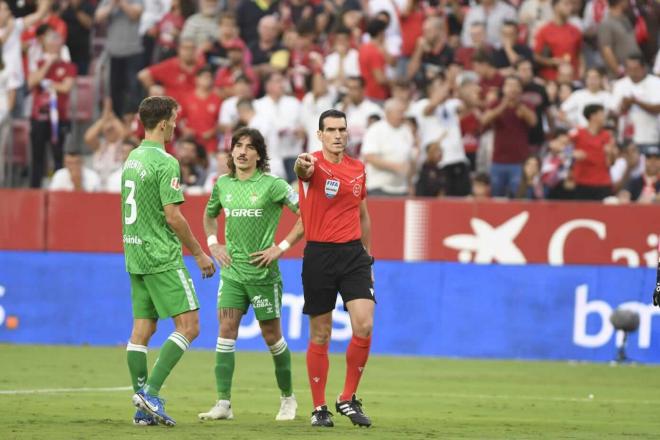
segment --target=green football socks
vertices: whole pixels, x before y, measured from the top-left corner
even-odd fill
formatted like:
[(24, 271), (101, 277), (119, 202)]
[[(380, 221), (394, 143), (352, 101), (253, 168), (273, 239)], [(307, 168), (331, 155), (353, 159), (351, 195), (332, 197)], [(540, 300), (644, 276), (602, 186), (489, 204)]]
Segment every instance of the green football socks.
[(181, 333), (173, 332), (168, 338), (161, 348), (160, 352), (146, 385), (145, 392), (152, 395), (157, 396), (164, 382), (189, 346), (190, 342)]
[(275, 366), (275, 374), (278, 386), (281, 391), (282, 396), (287, 397), (291, 396), (293, 394), (292, 383), (291, 360), (291, 354), (285, 339), (282, 337), (278, 342), (271, 346), (268, 347), (272, 355)]
[(132, 383), (133, 389), (136, 393), (145, 386), (148, 374), (147, 361), (147, 346), (133, 344), (129, 342), (127, 345), (127, 361)]
[(230, 400), (233, 375), (235, 364), (235, 348), (236, 340), (232, 339), (228, 339), (217, 337), (216, 354), (216, 359), (215, 372), (217, 392), (219, 400)]

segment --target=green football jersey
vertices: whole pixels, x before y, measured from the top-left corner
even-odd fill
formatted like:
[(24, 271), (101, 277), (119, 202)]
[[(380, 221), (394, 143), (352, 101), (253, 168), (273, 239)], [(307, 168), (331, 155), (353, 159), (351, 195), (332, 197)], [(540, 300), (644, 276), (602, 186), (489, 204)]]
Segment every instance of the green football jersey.
[(184, 202), (184, 197), (180, 187), (180, 169), (178, 161), (164, 150), (163, 146), (155, 142), (143, 141), (139, 147), (131, 152), (123, 166), (121, 183), (123, 239), (127, 272), (134, 274), (151, 274), (184, 267), (182, 256), (181, 242), (166, 222), (164, 205)]
[(250, 264), (250, 254), (266, 249), (274, 244), (274, 238), (284, 204), (295, 213), (299, 212), (298, 195), (285, 180), (268, 174), (264, 174), (257, 170), (253, 176), (243, 182), (228, 175), (221, 176), (216, 183), (206, 208), (207, 217), (216, 218), (222, 209), (225, 215), (225, 239), (228, 253), (232, 260), (231, 266), (222, 269), (222, 276), (241, 283), (258, 284), (269, 284), (279, 281), (281, 277), (277, 261), (265, 268)]

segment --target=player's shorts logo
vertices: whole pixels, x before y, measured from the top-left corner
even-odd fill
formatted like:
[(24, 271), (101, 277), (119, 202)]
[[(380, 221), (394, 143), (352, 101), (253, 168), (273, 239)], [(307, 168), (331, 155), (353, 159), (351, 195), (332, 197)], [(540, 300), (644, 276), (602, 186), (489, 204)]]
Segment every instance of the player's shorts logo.
[(361, 184), (357, 183), (353, 186), (353, 194), (355, 197), (359, 197), (361, 193), (362, 188)]
[(340, 184), (341, 183), (337, 180), (331, 179), (327, 179), (325, 185), (325, 194), (327, 198), (334, 198), (337, 194), (339, 190)]

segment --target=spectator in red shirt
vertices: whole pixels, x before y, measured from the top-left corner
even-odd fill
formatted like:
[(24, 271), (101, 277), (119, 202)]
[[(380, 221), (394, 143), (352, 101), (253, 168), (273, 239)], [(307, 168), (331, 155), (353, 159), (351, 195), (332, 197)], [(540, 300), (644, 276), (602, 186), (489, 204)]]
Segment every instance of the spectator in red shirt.
[(604, 107), (598, 104), (590, 104), (585, 107), (583, 114), (588, 123), (588, 127), (578, 129), (571, 134), (574, 145), (573, 157), (575, 161), (573, 167), (573, 176), (576, 183), (575, 198), (583, 200), (602, 200), (612, 194), (612, 184), (609, 171), (610, 159), (615, 149), (614, 140), (610, 133), (604, 128), (606, 120), (606, 113)]
[(217, 152), (218, 141), (217, 137), (218, 133), (218, 117), (222, 100), (213, 92), (213, 78), (211, 68), (206, 66), (197, 72), (194, 93), (184, 96), (180, 104), (182, 108), (181, 117), (184, 135), (193, 137), (197, 143), (204, 146), (207, 152), (212, 153)]
[(474, 70), (479, 76), (479, 85), (481, 88), (481, 96), (485, 101), (487, 106), (496, 100), (503, 85), (504, 81), (504, 77), (500, 74), (495, 66), (493, 58), (488, 52), (483, 51), (479, 51), (474, 54), (472, 62)]
[(304, 20), (296, 27), (295, 38), (292, 48), (290, 52), (288, 76), (292, 85), (294, 94), (297, 99), (302, 100), (308, 90), (306, 86), (311, 80), (313, 74), (322, 72), (324, 61), (322, 51), (315, 43), (315, 31), (314, 22), (310, 20)]
[(538, 123), (535, 111), (522, 101), (523, 85), (519, 77), (510, 76), (505, 79), (503, 87), (503, 96), (499, 101), (492, 105), (490, 110), (483, 115), (483, 126), (493, 125), (494, 133), (493, 161), (491, 168), (492, 196), (497, 197), (515, 195), (521, 180), (522, 165), (529, 155), (529, 146), (528, 141), (530, 129)]
[(225, 43), (225, 47), (227, 51), (228, 60), (228, 64), (217, 71), (214, 84), (215, 91), (220, 98), (225, 99), (231, 96), (233, 87), (236, 79), (240, 76), (245, 76), (249, 78), (253, 88), (253, 94), (257, 92), (259, 88), (259, 82), (255, 73), (246, 61), (244, 57), (244, 53), (245, 47), (242, 41), (237, 39), (231, 42)]
[(471, 45), (458, 48), (456, 52), (454, 61), (466, 70), (472, 70), (472, 56), (478, 51), (484, 51), (488, 53), (491, 53), (493, 49), (487, 42), (486, 28), (484, 22), (473, 22), (470, 29)]
[(195, 13), (195, 4), (190, 0), (173, 0), (170, 11), (163, 16), (156, 26), (158, 35), (156, 43), (155, 54), (155, 59), (159, 62), (176, 55), (177, 42), (183, 28), (186, 19)]
[(407, 0), (405, 6), (401, 11), (397, 11), (400, 25), (402, 43), (401, 44), (400, 56), (398, 62), (397, 73), (399, 77), (406, 76), (408, 64), (415, 50), (418, 38), (422, 36), (422, 27), (426, 17), (422, 0)]
[(165, 93), (180, 102), (185, 95), (193, 93), (195, 86), (195, 76), (202, 64), (196, 57), (196, 47), (193, 39), (182, 39), (179, 44), (177, 57), (173, 57), (154, 65), (141, 70), (138, 74), (138, 78), (146, 90), (155, 83), (161, 84), (165, 89)]
[(367, 32), (372, 39), (368, 42), (361, 45), (359, 51), (359, 58), (360, 70), (365, 81), (365, 96), (375, 101), (384, 101), (389, 95), (389, 84), (386, 75), (386, 67), (388, 63), (388, 55), (384, 46), (387, 24), (381, 20), (375, 19), (369, 22), (367, 28)]
[(28, 87), (33, 91), (33, 102), (31, 116), (31, 153), (30, 184), (31, 188), (40, 188), (46, 165), (46, 146), (50, 145), (53, 155), (55, 170), (62, 168), (64, 139), (70, 130), (69, 105), (69, 94), (73, 86), (77, 72), (74, 64), (62, 61), (60, 55), (63, 40), (61, 36), (54, 32), (49, 32), (45, 40), (45, 54), (43, 59), (38, 62), (37, 70), (29, 74)]
[(575, 73), (581, 72), (582, 57), (581, 53), (582, 35), (580, 30), (568, 22), (573, 8), (572, 0), (553, 0), (554, 19), (541, 27), (536, 35), (536, 39), (534, 47), (535, 59), (542, 67), (539, 74), (544, 80), (555, 80), (557, 76), (557, 69), (560, 64), (567, 62), (573, 65)]

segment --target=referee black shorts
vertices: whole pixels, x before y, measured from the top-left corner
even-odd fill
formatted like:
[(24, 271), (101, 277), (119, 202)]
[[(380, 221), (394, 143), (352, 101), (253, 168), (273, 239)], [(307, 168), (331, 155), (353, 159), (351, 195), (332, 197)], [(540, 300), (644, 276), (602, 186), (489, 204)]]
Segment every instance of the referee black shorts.
[(351, 300), (363, 298), (375, 301), (372, 278), (372, 259), (365, 250), (360, 240), (356, 240), (346, 243), (308, 242), (304, 250), (302, 273), (302, 278), (304, 294), (304, 304), (303, 313), (312, 316), (323, 314), (334, 310), (338, 291), (341, 296), (345, 306)]

